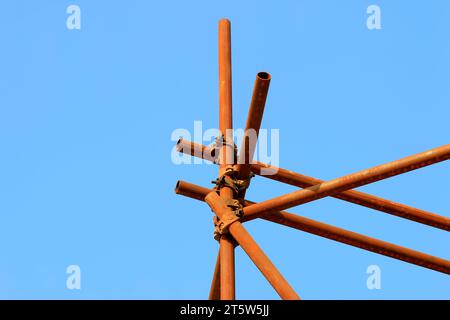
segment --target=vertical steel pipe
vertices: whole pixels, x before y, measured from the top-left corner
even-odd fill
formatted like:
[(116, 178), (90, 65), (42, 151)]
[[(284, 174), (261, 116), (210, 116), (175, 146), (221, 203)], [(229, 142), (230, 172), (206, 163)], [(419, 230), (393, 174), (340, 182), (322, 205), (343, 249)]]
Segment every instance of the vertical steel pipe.
[(233, 141), (232, 124), (232, 83), (231, 60), (231, 27), (229, 19), (221, 19), (219, 22), (219, 45), (218, 49), (219, 55), (219, 129), (223, 136), (224, 142), (220, 152), (220, 175), (226, 172), (226, 170), (232, 166), (234, 161), (234, 148), (230, 145)]
[[(223, 136), (224, 141), (219, 153), (220, 164), (219, 171), (219, 176), (221, 176), (231, 169), (234, 163), (234, 147), (230, 144), (233, 142), (232, 125), (232, 87), (231, 64), (231, 27), (229, 19), (222, 19), (219, 21), (218, 34), (219, 72), (219, 129)], [(230, 239), (225, 238), (220, 240), (220, 266), (221, 292), (220, 296), (222, 300), (233, 300), (235, 295), (234, 257), (234, 246), (230, 245)], [(225, 186), (220, 189), (220, 195), (225, 199), (233, 199), (234, 193), (230, 187)]]
[(261, 216), (272, 211), (279, 211), (335, 194), (357, 187), (394, 176), (403, 173), (446, 160), (450, 158), (450, 144), (449, 144), (398, 160), (345, 176), (315, 185), (305, 189), (299, 190), (268, 200), (244, 208), (244, 215), (250, 217)]

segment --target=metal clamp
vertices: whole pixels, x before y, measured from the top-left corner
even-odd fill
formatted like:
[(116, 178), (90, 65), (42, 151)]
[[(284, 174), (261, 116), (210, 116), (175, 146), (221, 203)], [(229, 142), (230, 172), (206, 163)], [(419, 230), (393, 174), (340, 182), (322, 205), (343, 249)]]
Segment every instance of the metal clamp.
[(216, 185), (215, 189), (218, 190), (224, 186), (230, 187), (234, 191), (236, 195), (240, 194), (241, 192), (245, 190), (249, 187), (251, 178), (255, 176), (252, 172), (248, 179), (238, 179), (235, 177), (236, 173), (235, 169), (230, 169), (222, 175), (215, 180), (211, 182)]
[(214, 238), (215, 240), (219, 241), (221, 236), (224, 234), (228, 234), (229, 232), (229, 226), (240, 219), (240, 217), (236, 216), (232, 217), (232, 218), (224, 220), (220, 220), (217, 218), (215, 219)]
[(215, 154), (213, 163), (215, 164), (219, 164), (220, 160), (220, 153), (218, 149), (219, 149), (224, 146), (230, 147), (233, 148), (234, 155), (234, 159), (237, 159), (237, 146), (234, 142), (233, 140), (229, 141), (226, 140), (224, 135), (222, 134), (218, 136), (217, 136), (212, 144), (207, 147), (210, 149), (214, 149), (215, 151), (214, 152)]
[(238, 199), (227, 199), (223, 200), (226, 202), (227, 207), (229, 207), (232, 211), (232, 212), (236, 217), (241, 218), (243, 215), (243, 207), (241, 203)]
[(231, 170), (229, 170), (215, 180), (211, 181), (212, 183), (216, 185), (215, 189), (219, 191), (222, 187), (226, 186), (230, 188), (237, 194), (239, 191), (239, 187), (235, 180), (232, 176), (234, 172)]
[(236, 199), (227, 199), (223, 201), (225, 201), (227, 205), (231, 210), (222, 221), (217, 215), (214, 218), (214, 226), (215, 224), (214, 233), (214, 239), (218, 241), (222, 235), (228, 233), (229, 226), (233, 223), (239, 220), (243, 215), (243, 207), (240, 202)]
[(240, 180), (236, 179), (236, 184), (238, 185), (239, 193), (246, 190), (249, 187), (251, 179), (256, 175), (252, 172), (250, 172), (249, 176), (245, 179)]

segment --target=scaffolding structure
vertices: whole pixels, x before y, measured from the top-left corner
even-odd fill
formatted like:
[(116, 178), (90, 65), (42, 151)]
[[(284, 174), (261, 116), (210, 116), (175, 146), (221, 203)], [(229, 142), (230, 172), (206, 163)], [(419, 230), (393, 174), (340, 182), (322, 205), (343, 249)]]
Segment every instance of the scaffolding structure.
[[(329, 196), (447, 231), (450, 231), (450, 218), (398, 203), (352, 189), (449, 159), (450, 155), (450, 144), (331, 180), (324, 181), (285, 169), (279, 168), (253, 160), (256, 142), (262, 119), (271, 77), (267, 72), (257, 73), (242, 143), (239, 154), (233, 141), (232, 112), (231, 41), (231, 28), (229, 19), (221, 19), (219, 23), (218, 33), (219, 71), (219, 129), (221, 134), (213, 145), (207, 146), (182, 139), (177, 142), (177, 151), (211, 161), (219, 165), (218, 177), (212, 189), (181, 181), (177, 181), (175, 193), (206, 202), (215, 214), (214, 219), (214, 238), (219, 241), (220, 246), (208, 299), (235, 300), (235, 247), (239, 244), (282, 299), (296, 300), (301, 299), (243, 226), (244, 222), (259, 218), (369, 251), (450, 275), (450, 261), (427, 254), (290, 213), (283, 210)], [(245, 199), (245, 194), (251, 179), (255, 175), (284, 183), (301, 188), (296, 191), (257, 203)]]

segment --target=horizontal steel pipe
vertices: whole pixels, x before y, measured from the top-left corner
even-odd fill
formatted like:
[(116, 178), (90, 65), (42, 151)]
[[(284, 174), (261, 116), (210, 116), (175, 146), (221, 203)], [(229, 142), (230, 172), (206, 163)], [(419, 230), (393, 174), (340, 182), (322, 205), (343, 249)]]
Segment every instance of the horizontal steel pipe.
[[(236, 241), (242, 248), (283, 300), (299, 300), (300, 298), (282, 275), (277, 269), (255, 241), (238, 220), (229, 225), (229, 232)], [(235, 217), (231, 210), (220, 196), (215, 192), (210, 192), (205, 198), (205, 200), (211, 208), (222, 221), (229, 221), (230, 216)], [(221, 278), (221, 290), (223, 290), (222, 277)], [(222, 258), (221, 260), (221, 269), (222, 267)], [(220, 253), (222, 256), (222, 251)]]
[(331, 195), (377, 181), (439, 162), (450, 158), (450, 144), (439, 147), (414, 155), (358, 172), (312, 186), (305, 189), (295, 191), (269, 200), (263, 201), (245, 208), (244, 209), (244, 215), (250, 217), (263, 215), (272, 211), (278, 211), (316, 200)]
[(216, 148), (207, 146), (186, 140), (187, 139), (180, 138), (176, 144), (176, 150), (179, 152), (207, 160), (212, 162), (216, 162), (218, 157), (218, 151)]
[[(280, 224), (312, 234), (366, 250), (423, 267), (444, 273), (450, 274), (450, 261), (400, 246), (384, 241), (353, 232), (297, 215), (283, 211), (278, 212), (272, 212), (260, 218)], [(205, 197), (211, 190), (194, 184), (182, 181), (178, 181), (175, 191), (178, 194), (184, 195), (191, 198), (203, 201)], [(255, 203), (246, 200), (244, 204), (251, 205)], [(244, 216), (243, 222), (247, 221)]]
[[(448, 231), (450, 231), (450, 218), (385, 199), (355, 190), (348, 190), (338, 194), (330, 195), (333, 197), (349, 202), (370, 208), (413, 221)], [(260, 162), (253, 162), (251, 168), (252, 172), (263, 177), (302, 188), (306, 188), (323, 183), (323, 180), (318, 179), (281, 168), (274, 167)], [(177, 150), (209, 161), (215, 161), (215, 150), (202, 145), (181, 139), (177, 143)], [(268, 175), (261, 175), (261, 169), (268, 169), (276, 174)]]

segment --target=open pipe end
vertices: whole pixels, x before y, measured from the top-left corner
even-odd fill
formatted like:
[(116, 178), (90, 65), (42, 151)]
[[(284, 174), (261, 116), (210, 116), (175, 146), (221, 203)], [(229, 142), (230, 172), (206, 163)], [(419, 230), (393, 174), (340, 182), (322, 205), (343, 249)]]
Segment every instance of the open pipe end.
[(271, 80), (271, 75), (269, 73), (265, 72), (259, 72), (257, 75), (257, 76), (259, 80), (263, 80), (267, 81)]
[(178, 152), (182, 151), (183, 146), (182, 148), (182, 146), (183, 138), (179, 138), (176, 144), (176, 149)]
[(179, 189), (181, 181), (182, 180), (178, 180), (177, 182), (174, 190), (176, 194), (180, 194)]

